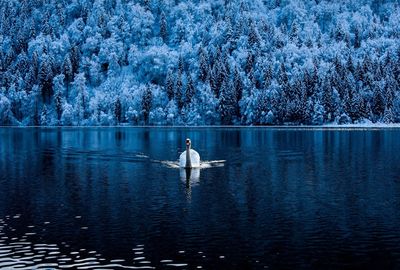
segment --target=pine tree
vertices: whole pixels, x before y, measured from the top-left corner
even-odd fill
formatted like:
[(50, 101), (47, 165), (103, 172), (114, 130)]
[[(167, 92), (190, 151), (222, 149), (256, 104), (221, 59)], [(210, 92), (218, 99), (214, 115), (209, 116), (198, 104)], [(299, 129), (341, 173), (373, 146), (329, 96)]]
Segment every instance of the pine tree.
[(32, 95), (34, 100), (33, 103), (33, 110), (32, 117), (31, 115), (33, 125), (36, 126), (40, 125), (40, 117), (39, 112), (40, 100), (39, 102), (40, 96), (40, 90), (38, 85), (34, 85), (32, 88)]
[(337, 43), (338, 42), (343, 41), (345, 38), (345, 32), (343, 28), (342, 23), (338, 23), (336, 26), (336, 28), (334, 32), (334, 37)]
[(153, 101), (153, 95), (150, 86), (147, 86), (143, 94), (141, 103), (143, 119), (145, 125), (148, 125), (149, 123), (149, 116), (151, 109)]
[[(34, 68), (31, 66), (26, 74), (24, 78), (25, 84), (25, 91), (28, 93), (30, 93), (34, 84), (35, 84), (36, 80), (34, 72)], [(1, 75), (0, 78), (1, 80)]]
[(355, 71), (355, 70), (352, 57), (353, 56), (349, 55), (347, 60), (346, 65), (347, 70), (351, 73), (354, 73)]
[(235, 70), (233, 80), (233, 86), (235, 102), (235, 114), (239, 120), (241, 117), (240, 108), (239, 103), (242, 98), (244, 89), (244, 86), (239, 72), (237, 68), (235, 68)]
[(250, 19), (249, 32), (249, 45), (254, 48), (258, 48), (255, 46), (259, 46), (260, 44), (260, 39), (261, 39), (259, 34), (253, 21), (251, 20)]
[(228, 76), (227, 71), (223, 62), (222, 61), (218, 61), (217, 64), (217, 79), (216, 92), (216, 96), (218, 99), (221, 91), (220, 87), (221, 88), (223, 83)]
[(160, 35), (164, 42), (165, 43), (167, 43), (168, 39), (168, 29), (167, 20), (164, 12), (162, 10), (160, 17)]
[(185, 101), (186, 105), (189, 105), (191, 103), (193, 96), (194, 98), (195, 93), (195, 89), (193, 83), (193, 81), (190, 73), (188, 71), (187, 76), (187, 82), (185, 96)]
[(53, 92), (52, 85), (53, 73), (51, 63), (48, 56), (45, 56), (41, 63), (40, 64), (38, 76), (40, 87), (41, 87), (42, 99), (44, 103), (49, 103), (51, 98), (52, 92)]
[(315, 91), (316, 85), (317, 82), (316, 82), (314, 77), (312, 75), (309, 70), (306, 69), (303, 76), (303, 82), (306, 88), (306, 93), (308, 98), (309, 97), (313, 96), (316, 90)]
[(61, 117), (63, 112), (63, 101), (64, 81), (64, 74), (63, 76), (62, 74), (55, 77), (54, 76), (53, 83), (53, 87), (55, 92), (54, 97), (54, 103), (55, 109), (57, 116), (58, 124), (60, 124)]
[(238, 103), (242, 98), (244, 87), (240, 74), (238, 68), (235, 68), (234, 77), (233, 88), (234, 86), (234, 93), (236, 102)]
[(231, 18), (227, 18), (226, 20), (227, 22), (227, 26), (225, 32), (225, 42), (231, 42), (233, 37), (234, 33), (232, 25)]
[(372, 110), (374, 114), (378, 116), (378, 117), (382, 115), (385, 109), (385, 103), (382, 91), (378, 85), (376, 85), (373, 90), (373, 99)]
[(69, 58), (70, 58), (72, 70), (72, 74), (76, 74), (77, 73), (79, 69), (80, 57), (80, 52), (78, 47), (77, 46), (73, 46), (71, 50)]
[(250, 51), (249, 50), (247, 56), (246, 60), (245, 71), (248, 75), (253, 68), (254, 64), (254, 56), (252, 52)]
[(180, 55), (178, 61), (178, 72), (181, 74), (183, 74), (185, 68), (184, 63), (184, 61), (182, 55)]
[(63, 111), (63, 106), (61, 93), (62, 92), (58, 91), (56, 93), (55, 91), (54, 102), (55, 110), (57, 115), (58, 125), (59, 125)]
[(324, 118), (329, 122), (333, 120), (334, 111), (333, 100), (332, 85), (331, 87), (330, 81), (328, 77), (325, 77), (322, 86), (322, 92), (323, 96), (322, 100), (322, 104), (324, 108), (325, 114)]
[(299, 27), (296, 21), (294, 20), (291, 26), (290, 32), (289, 35), (289, 40), (294, 44), (297, 46), (301, 46), (298, 33), (299, 31)]
[(354, 73), (354, 78), (355, 76), (356, 81), (362, 81), (360, 82), (364, 81), (364, 75), (363, 77), (362, 67), (360, 63), (357, 63)]
[(151, 11), (151, 0), (143, 0), (143, 3), (146, 11)]
[(206, 51), (203, 49), (205, 48), (200, 48), (199, 59), (199, 79), (203, 82), (205, 82), (207, 80), (209, 71), (208, 57)]
[(210, 73), (209, 80), (210, 78), (210, 87), (216, 97), (217, 93), (218, 94), (217, 82), (218, 72), (217, 67), (215, 64)]
[(38, 75), (39, 67), (38, 53), (35, 50), (32, 55), (31, 64), (31, 68), (32, 68), (35, 80), (36, 80)]
[(361, 47), (361, 40), (359, 30), (357, 26), (354, 31), (354, 48), (357, 49)]
[(179, 70), (178, 72), (177, 79), (176, 78), (175, 93), (175, 99), (179, 110), (181, 110), (182, 109), (184, 104), (183, 95), (183, 89), (182, 74)]
[(50, 13), (51, 12), (47, 11), (44, 16), (42, 24), (41, 32), (45, 35), (51, 35), (53, 34), (53, 30), (49, 22), (50, 18)]
[(116, 120), (117, 124), (121, 123), (122, 117), (122, 107), (121, 102), (119, 97), (118, 96), (114, 104), (114, 116)]
[(264, 71), (264, 77), (263, 75), (264, 83), (264, 89), (268, 89), (270, 87), (272, 80), (272, 75), (273, 77), (271, 65), (269, 64), (268, 64)]
[(372, 62), (370, 56), (369, 58), (369, 54), (365, 54), (362, 65), (363, 74), (367, 74), (367, 73), (372, 71)]
[(166, 84), (165, 86), (168, 99), (169, 100), (175, 99), (174, 98), (174, 93), (175, 89), (174, 82), (174, 77), (172, 71), (173, 70), (168, 70), (166, 80)]
[(398, 88), (397, 82), (396, 81), (393, 77), (393, 73), (386, 75), (384, 90), (385, 103), (387, 108), (391, 109), (393, 105), (393, 101), (396, 91)]
[(65, 26), (66, 15), (65, 12), (65, 5), (64, 7), (62, 3), (59, 3), (57, 6), (57, 8), (56, 13), (59, 19), (59, 22), (60, 26), (64, 28)]
[(45, 126), (48, 124), (48, 112), (46, 104), (43, 104), (43, 105), (40, 118), (40, 125)]
[(269, 101), (267, 93), (268, 92), (264, 89), (258, 93), (256, 101), (256, 114), (257, 124), (265, 124), (267, 123), (266, 118), (267, 114), (269, 111), (268, 106), (269, 108)]
[(278, 82), (282, 87), (286, 87), (289, 86), (289, 81), (288, 76), (286, 70), (286, 68), (283, 62), (282, 62), (280, 66), (280, 68), (278, 76)]
[(219, 100), (220, 100), (219, 105), (219, 110), (221, 118), (221, 124), (224, 125), (230, 125), (233, 123), (233, 119), (235, 114), (235, 106), (236, 102), (235, 101), (234, 94), (232, 91), (233, 87), (232, 87), (229, 82), (227, 78), (223, 83), (221, 87), (221, 94)]
[(235, 48), (236, 46), (236, 41), (242, 36), (243, 30), (243, 21), (242, 19), (238, 19), (240, 20), (235, 24), (233, 32), (233, 36), (232, 36), (231, 40), (233, 44), (232, 44)]
[(361, 116), (362, 98), (360, 94), (359, 95), (359, 91), (358, 87), (350, 89), (349, 90), (349, 100), (348, 104), (349, 104), (346, 109), (349, 115), (353, 121), (358, 120)]
[(66, 94), (67, 99), (68, 97), (68, 93), (69, 83), (72, 81), (73, 77), (73, 73), (72, 64), (69, 55), (67, 54), (64, 59), (64, 61), (62, 67), (62, 72), (64, 76), (67, 89)]
[(391, 108), (385, 107), (383, 118), (384, 119), (382, 119), (384, 123), (389, 124), (394, 122), (394, 116)]
[(29, 65), (27, 56), (25, 52), (23, 52), (18, 56), (16, 66), (17, 64), (17, 70), (23, 74), (27, 73), (28, 71)]
[(73, 83), (74, 88), (75, 86), (75, 91), (77, 92), (76, 103), (77, 108), (76, 109), (77, 114), (78, 118), (78, 124), (81, 125), (84, 120), (88, 118), (88, 111), (87, 113), (89, 102), (89, 98), (87, 89), (86, 84), (86, 79), (83, 72), (78, 74), (76, 74)]

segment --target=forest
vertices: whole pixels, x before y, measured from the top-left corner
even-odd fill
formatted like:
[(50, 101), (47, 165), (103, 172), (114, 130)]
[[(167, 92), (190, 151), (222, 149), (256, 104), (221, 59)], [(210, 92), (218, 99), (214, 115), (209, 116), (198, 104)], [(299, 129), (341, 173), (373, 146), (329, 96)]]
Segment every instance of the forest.
[(400, 5), (398, 1), (362, 0), (340, 0), (336, 1), (316, 0), (304, 1), (290, 0), (23, 0), (0, 1), (0, 126), (33, 126), (196, 125), (310, 125), (376, 123), (400, 123)]

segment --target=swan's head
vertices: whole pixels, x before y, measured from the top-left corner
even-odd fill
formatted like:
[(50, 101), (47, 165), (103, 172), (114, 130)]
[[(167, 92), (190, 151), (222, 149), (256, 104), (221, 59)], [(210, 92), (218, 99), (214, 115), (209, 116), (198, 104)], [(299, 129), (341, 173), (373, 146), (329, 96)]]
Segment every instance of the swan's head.
[(190, 146), (191, 145), (191, 141), (188, 137), (186, 140), (186, 146)]

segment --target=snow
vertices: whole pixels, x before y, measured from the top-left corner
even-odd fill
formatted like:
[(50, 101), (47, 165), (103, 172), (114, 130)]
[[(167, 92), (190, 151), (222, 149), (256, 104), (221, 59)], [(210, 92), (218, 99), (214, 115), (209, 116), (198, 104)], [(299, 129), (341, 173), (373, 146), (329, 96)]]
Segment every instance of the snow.
[(35, 125), (51, 126), (166, 125), (196, 126), (209, 125), (292, 125), (390, 127), (400, 122), (400, 10), (396, 0), (381, 1), (365, 0), (337, 2), (327, 1), (264, 1), (234, 0), (224, 5), (219, 1), (200, 0), (196, 1), (77, 1), (38, 1), (29, 9), (23, 8), (23, 1), (10, 0), (0, 3), (0, 125), (30, 126)]

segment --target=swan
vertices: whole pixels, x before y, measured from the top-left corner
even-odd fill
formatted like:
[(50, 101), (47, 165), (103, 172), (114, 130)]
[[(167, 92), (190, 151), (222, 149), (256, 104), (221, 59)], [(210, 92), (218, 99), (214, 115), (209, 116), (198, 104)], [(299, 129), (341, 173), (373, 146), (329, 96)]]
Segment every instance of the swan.
[(200, 155), (195, 150), (191, 149), (191, 141), (190, 139), (186, 139), (186, 151), (185, 151), (180, 155), (179, 160), (179, 166), (182, 168), (188, 168), (188, 169), (192, 168), (196, 168), (200, 167)]

